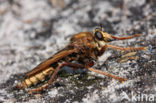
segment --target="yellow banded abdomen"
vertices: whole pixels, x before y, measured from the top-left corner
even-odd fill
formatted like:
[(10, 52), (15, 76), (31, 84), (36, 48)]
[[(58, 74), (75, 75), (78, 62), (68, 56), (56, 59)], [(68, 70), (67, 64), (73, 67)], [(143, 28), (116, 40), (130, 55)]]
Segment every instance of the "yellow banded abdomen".
[(37, 74), (35, 74), (35, 75), (28, 78), (27, 78), (21, 82), (17, 84), (17, 88), (27, 88), (33, 85), (37, 85), (36, 84), (45, 80), (46, 76), (51, 75), (53, 73), (54, 69), (53, 67), (50, 67)]

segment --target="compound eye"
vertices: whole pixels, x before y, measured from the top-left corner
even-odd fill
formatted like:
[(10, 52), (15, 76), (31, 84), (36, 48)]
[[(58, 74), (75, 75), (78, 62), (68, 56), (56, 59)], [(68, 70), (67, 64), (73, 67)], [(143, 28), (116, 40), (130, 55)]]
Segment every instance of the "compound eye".
[(95, 37), (99, 40), (103, 40), (103, 36), (101, 32), (96, 31), (95, 33)]

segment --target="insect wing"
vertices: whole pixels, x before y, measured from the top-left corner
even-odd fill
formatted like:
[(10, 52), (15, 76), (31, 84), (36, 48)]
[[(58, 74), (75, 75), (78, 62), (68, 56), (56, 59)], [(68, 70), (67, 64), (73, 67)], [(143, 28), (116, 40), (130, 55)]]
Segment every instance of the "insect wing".
[(26, 74), (25, 77), (26, 78), (27, 78), (36, 74), (40, 72), (55, 62), (56, 62), (61, 59), (75, 52), (77, 52), (77, 49), (72, 49), (70, 50), (63, 50), (51, 57), (40, 64), (31, 71)]

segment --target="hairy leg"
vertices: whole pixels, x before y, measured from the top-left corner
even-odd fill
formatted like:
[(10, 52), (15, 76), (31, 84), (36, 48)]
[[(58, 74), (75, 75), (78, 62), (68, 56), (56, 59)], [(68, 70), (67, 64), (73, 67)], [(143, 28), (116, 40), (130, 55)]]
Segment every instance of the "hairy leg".
[(127, 79), (120, 77), (116, 76), (109, 73), (103, 72), (104, 71), (94, 69), (90, 67), (87, 67), (88, 70), (101, 74), (105, 75), (109, 77), (113, 78), (122, 82), (123, 82)]
[(110, 48), (123, 51), (135, 51), (146, 50), (146, 47), (126, 47), (126, 48), (112, 45), (107, 45), (108, 48)]
[(122, 40), (131, 39), (132, 38), (141, 36), (141, 34), (136, 34), (131, 36), (125, 37), (116, 37), (112, 35), (111, 36), (112, 38), (118, 40)]
[(32, 94), (34, 92), (38, 92), (43, 90), (44, 89), (49, 87), (51, 83), (52, 84), (54, 80), (54, 79), (58, 72), (62, 67), (67, 66), (72, 67), (78, 69), (78, 68), (82, 68), (82, 69), (86, 66), (80, 65), (82, 64), (78, 64), (67, 62), (63, 62), (65, 63), (60, 63), (58, 67), (56, 68), (54, 72), (50, 78), (50, 80), (48, 81), (49, 82), (37, 88), (29, 90), (29, 93)]

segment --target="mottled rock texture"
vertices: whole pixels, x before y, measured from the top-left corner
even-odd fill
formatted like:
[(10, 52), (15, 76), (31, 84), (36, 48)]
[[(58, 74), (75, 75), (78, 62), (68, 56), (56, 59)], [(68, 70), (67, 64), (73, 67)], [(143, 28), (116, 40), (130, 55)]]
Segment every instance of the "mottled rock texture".
[[(156, 101), (156, 13), (156, 0), (124, 0), (100, 0), (29, 0), (0, 0), (0, 102), (9, 103), (13, 103), (17, 102), (22, 103), (73, 103), (120, 103), (118, 102), (127, 103), (137, 102), (140, 103), (150, 102), (155, 96), (155, 103)], [(38, 64), (61, 49), (68, 43), (71, 36), (79, 32), (86, 31), (92, 32), (94, 28), (98, 27), (101, 23), (104, 27), (104, 31), (116, 36), (129, 36), (137, 33), (141, 33), (142, 37), (131, 39), (132, 40), (117, 41), (110, 44), (126, 47), (127, 46), (133, 46), (137, 47), (142, 46), (147, 46), (147, 50), (138, 52), (135, 56), (139, 57), (134, 60), (128, 60), (122, 63), (118, 63), (118, 59), (125, 54), (119, 51), (108, 49), (102, 57), (98, 61), (94, 68), (103, 70), (116, 75), (127, 78), (127, 82), (121, 83), (113, 79), (94, 73), (87, 71), (68, 71), (68, 69), (73, 69), (67, 67), (59, 73), (55, 83), (48, 89), (38, 94), (30, 95), (25, 91), (12, 88), (20, 81), (21, 81), (25, 73), (31, 70)], [(143, 94), (147, 96), (142, 99), (138, 99)]]

